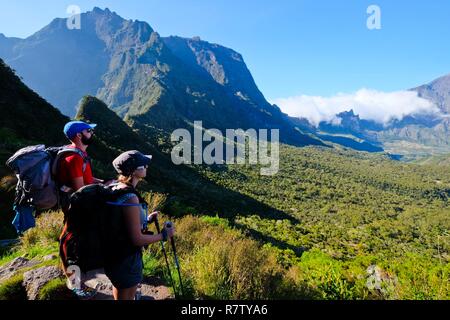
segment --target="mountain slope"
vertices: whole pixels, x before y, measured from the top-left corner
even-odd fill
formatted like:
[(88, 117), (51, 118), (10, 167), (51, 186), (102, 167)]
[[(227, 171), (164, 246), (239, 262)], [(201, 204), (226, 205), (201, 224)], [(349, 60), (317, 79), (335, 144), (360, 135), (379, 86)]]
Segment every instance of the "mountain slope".
[[(44, 144), (49, 145), (61, 145), (67, 141), (63, 133), (63, 128), (68, 119), (52, 106), (34, 92), (27, 88), (8, 66), (0, 58), (0, 173), (0, 177), (13, 174), (5, 165), (6, 160), (11, 156), (19, 149), (28, 145)], [(12, 207), (12, 203), (14, 191), (14, 186), (9, 183), (10, 179), (1, 180), (0, 187), (0, 225), (0, 238), (11, 238), (15, 236), (15, 231), (11, 224), (13, 216)]]
[(54, 144), (63, 143), (66, 139), (63, 133), (63, 128), (65, 124), (69, 119), (34, 92), (27, 88), (8, 66), (0, 58), (0, 112), (2, 116), (0, 118), (0, 141), (2, 152), (14, 150), (14, 149), (27, 143), (36, 143), (41, 140), (45, 140), (47, 144)]
[(66, 29), (66, 19), (56, 19), (49, 25), (27, 39), (18, 41), (0, 40), (0, 47), (6, 56), (6, 61), (12, 65), (24, 79), (26, 83), (46, 97), (66, 114), (75, 115), (75, 104), (86, 94), (97, 96), (118, 114), (150, 138), (161, 133), (166, 137), (175, 128), (192, 128), (192, 121), (202, 121), (205, 128), (231, 129), (268, 128), (280, 128), (282, 141), (296, 145), (323, 144), (315, 137), (296, 130), (276, 106), (270, 105), (258, 89), (241, 56), (233, 50), (198, 40), (169, 37), (163, 39), (145, 22), (126, 20), (107, 9), (95, 9), (81, 15), (81, 30), (70, 30)]
[(446, 75), (437, 79), (433, 81), (428, 84), (420, 86), (411, 90), (418, 92), (420, 98), (421, 97), (427, 99), (435, 103), (444, 114), (450, 114), (450, 75)]
[(94, 97), (87, 96), (83, 98), (76, 118), (98, 124), (96, 131), (96, 140), (89, 152), (93, 159), (101, 161), (102, 165), (99, 169), (107, 176), (115, 172), (111, 165), (112, 160), (123, 151), (136, 149), (146, 154), (151, 154), (153, 158), (147, 174), (148, 184), (143, 185), (145, 190), (151, 190), (170, 195), (165, 211), (176, 215), (181, 213), (179, 207), (183, 205), (191, 205), (190, 213), (194, 210), (200, 213), (209, 214), (213, 212), (219, 212), (224, 215), (231, 217), (238, 212), (245, 214), (257, 210), (263, 215), (270, 214), (277, 216), (281, 213), (254, 200), (240, 194), (217, 185), (201, 176), (192, 168), (183, 165), (179, 166), (173, 164), (170, 157), (159, 150), (130, 127), (100, 100)]
[(93, 30), (96, 22), (83, 15), (83, 30), (67, 30), (66, 19), (55, 19), (48, 26), (26, 39), (16, 42), (12, 49), (11, 54), (3, 57), (8, 64), (12, 66), (23, 79), (26, 84), (38, 92), (64, 113), (70, 116), (75, 115), (75, 107), (82, 96), (86, 94), (95, 94), (102, 84), (101, 77), (106, 72), (108, 64), (108, 58), (105, 51), (106, 47)]
[(215, 44), (208, 43), (197, 38), (188, 39), (184, 38), (171, 36), (172, 37), (162, 38), (163, 42), (167, 45), (174, 55), (193, 68), (198, 68), (199, 72), (203, 71), (211, 76), (217, 83), (226, 88), (228, 93), (253, 102), (257, 105), (265, 107), (268, 111), (272, 111), (276, 108), (267, 103), (263, 95), (258, 89), (254, 80), (244, 61), (243, 56), (231, 49)]
[[(154, 156), (148, 175), (148, 182), (142, 185), (143, 190), (160, 192), (169, 195), (166, 212), (177, 215), (196, 212), (208, 214), (215, 213), (232, 217), (238, 212), (245, 214), (256, 211), (264, 215), (283, 216), (280, 212), (238, 193), (227, 189), (203, 178), (194, 169), (184, 166), (175, 166), (168, 155), (161, 152), (130, 127), (101, 101), (94, 97), (86, 96), (81, 102), (77, 118), (98, 124), (95, 141), (88, 151), (93, 160), (94, 174), (100, 178), (111, 178), (115, 176), (111, 163), (114, 158), (126, 150), (137, 149)], [(2, 114), (0, 118), (0, 147), (0, 178), (13, 173), (3, 165), (9, 157), (20, 148), (30, 145), (41, 144), (56, 146), (69, 143), (63, 133), (63, 128), (69, 119), (27, 87), (22, 82), (4, 62), (0, 60), (0, 110)], [(12, 206), (14, 191), (11, 179), (5, 179), (0, 186), (0, 210), (6, 214), (0, 215), (0, 238), (14, 237), (15, 233), (10, 223), (12, 219)], [(223, 170), (223, 167), (215, 169)]]

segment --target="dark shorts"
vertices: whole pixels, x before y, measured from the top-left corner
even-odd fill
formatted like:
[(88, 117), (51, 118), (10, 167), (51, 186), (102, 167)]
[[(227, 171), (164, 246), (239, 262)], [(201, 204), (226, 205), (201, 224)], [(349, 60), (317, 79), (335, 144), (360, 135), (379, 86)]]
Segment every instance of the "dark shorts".
[(142, 282), (143, 278), (143, 266), (142, 253), (138, 252), (132, 255), (113, 265), (105, 266), (105, 273), (112, 283), (115, 288), (120, 289), (127, 289), (135, 286)]

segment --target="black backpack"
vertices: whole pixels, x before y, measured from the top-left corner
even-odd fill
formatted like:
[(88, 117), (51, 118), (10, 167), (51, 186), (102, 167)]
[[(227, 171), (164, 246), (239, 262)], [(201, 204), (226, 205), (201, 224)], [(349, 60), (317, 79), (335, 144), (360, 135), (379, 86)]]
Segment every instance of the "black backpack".
[(60, 237), (60, 255), (65, 269), (70, 266), (78, 266), (82, 272), (102, 268), (109, 264), (117, 262), (131, 254), (138, 252), (141, 248), (133, 245), (127, 231), (122, 210), (123, 206), (114, 204), (119, 197), (127, 193), (135, 193), (143, 204), (144, 201), (133, 187), (113, 191), (112, 186), (107, 187), (100, 184), (94, 184), (83, 187), (70, 197), (70, 206), (68, 211), (65, 215), (65, 225), (62, 233)]

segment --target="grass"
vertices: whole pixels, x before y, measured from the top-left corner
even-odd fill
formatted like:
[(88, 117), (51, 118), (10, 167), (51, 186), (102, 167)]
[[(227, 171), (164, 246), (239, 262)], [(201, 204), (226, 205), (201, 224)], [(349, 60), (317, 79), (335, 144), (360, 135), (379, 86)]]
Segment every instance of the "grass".
[(66, 280), (59, 278), (58, 279), (54, 279), (44, 285), (40, 291), (38, 296), (38, 300), (69, 300), (76, 299), (71, 292), (67, 287)]
[[(58, 244), (56, 241), (62, 226), (62, 212), (46, 212), (36, 219), (36, 227), (25, 232), (20, 239), (20, 243), (5, 250), (2, 254), (0, 261), (0, 266), (10, 262), (16, 258), (22, 256), (30, 260), (33, 259), (41, 262), (33, 266), (21, 269), (11, 278), (4, 281), (0, 285), (0, 300), (27, 300), (25, 289), (22, 287), (23, 275), (27, 271), (47, 266), (56, 265), (60, 264), (58, 258), (42, 261), (42, 258), (50, 254), (58, 254)], [(65, 289), (65, 283), (63, 279), (55, 279), (44, 286), (39, 295), (39, 299), (48, 300), (53, 300), (61, 298), (68, 299), (69, 297)]]
[(36, 221), (36, 227), (32, 229), (27, 230), (21, 238), (19, 244), (3, 250), (0, 260), (0, 265), (3, 265), (18, 257), (22, 256), (28, 259), (41, 258), (50, 254), (58, 254), (59, 247), (58, 238), (62, 228), (63, 214), (59, 212), (44, 212)]
[(144, 277), (148, 277), (158, 275), (163, 275), (165, 270), (165, 268), (163, 271), (163, 266), (161, 263), (160, 259), (157, 258), (155, 254), (152, 254), (147, 251), (146, 251), (143, 256), (143, 262), (144, 266), (143, 273)]
[(211, 299), (267, 299), (276, 297), (278, 290), (277, 288), (283, 277), (283, 270), (277, 262), (273, 251), (263, 247), (255, 241), (247, 238), (238, 230), (218, 225), (214, 225), (192, 216), (186, 216), (176, 221), (177, 235), (177, 251), (179, 255), (183, 273), (186, 279), (188, 290), (192, 291), (196, 297)]
[(0, 300), (25, 300), (27, 299), (27, 295), (25, 289), (22, 285), (23, 279), (23, 273), (16, 275), (0, 284)]
[(204, 216), (200, 217), (201, 221), (212, 225), (219, 226), (223, 227), (225, 229), (229, 229), (230, 227), (229, 222), (227, 219), (221, 218), (217, 215), (215, 216)]

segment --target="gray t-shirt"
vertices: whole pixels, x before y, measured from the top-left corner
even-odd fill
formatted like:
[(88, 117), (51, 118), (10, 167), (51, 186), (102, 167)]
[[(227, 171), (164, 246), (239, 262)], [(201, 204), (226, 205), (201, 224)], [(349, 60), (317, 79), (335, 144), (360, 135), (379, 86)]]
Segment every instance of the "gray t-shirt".
[(139, 207), (140, 214), (140, 218), (142, 229), (146, 229), (147, 225), (148, 209), (147, 205), (145, 203), (135, 204), (126, 204), (124, 203), (133, 198), (139, 198), (133, 193), (128, 193), (119, 197), (116, 202), (118, 205), (129, 206), (134, 206)]

